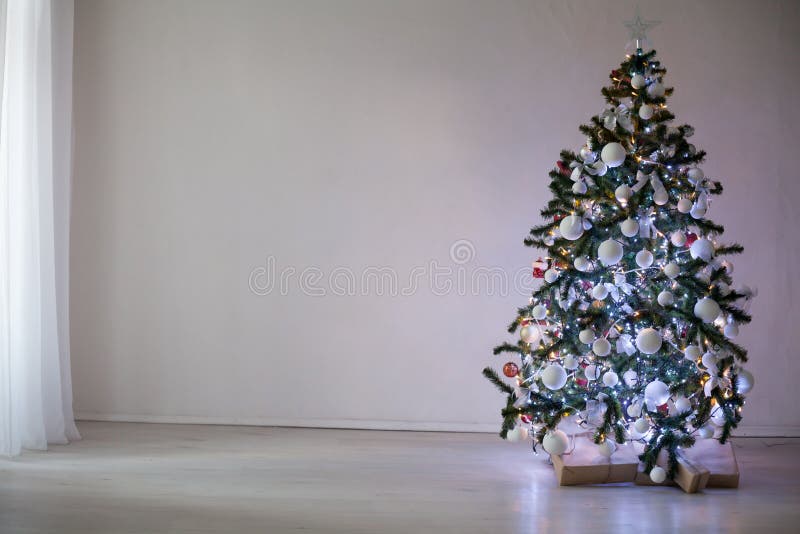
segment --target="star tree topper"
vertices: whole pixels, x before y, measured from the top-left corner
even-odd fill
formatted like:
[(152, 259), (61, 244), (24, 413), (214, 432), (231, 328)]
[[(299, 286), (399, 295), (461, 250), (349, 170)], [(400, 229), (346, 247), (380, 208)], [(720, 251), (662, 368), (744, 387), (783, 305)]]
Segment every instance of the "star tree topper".
[(645, 20), (641, 18), (638, 5), (635, 12), (635, 17), (630, 21), (625, 22), (624, 24), (629, 30), (631, 39), (637, 41), (637, 46), (641, 43), (647, 40), (647, 31), (652, 28), (660, 24), (661, 21), (651, 20)]

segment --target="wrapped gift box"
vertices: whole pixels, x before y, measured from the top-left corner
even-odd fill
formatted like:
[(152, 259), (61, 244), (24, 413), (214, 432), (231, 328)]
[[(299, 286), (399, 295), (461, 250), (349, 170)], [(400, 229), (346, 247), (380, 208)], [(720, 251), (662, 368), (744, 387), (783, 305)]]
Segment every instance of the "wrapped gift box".
[(713, 439), (698, 439), (693, 447), (681, 451), (682, 456), (696, 465), (701, 465), (710, 471), (707, 487), (737, 488), (739, 484), (739, 471), (731, 441), (721, 444)]
[(584, 436), (577, 436), (575, 440), (574, 448), (571, 452), (551, 457), (559, 485), (563, 486), (591, 484), (603, 484), (627, 482), (631, 482), (635, 479), (639, 462), (636, 452), (631, 444), (617, 445), (617, 451), (609, 458), (599, 454), (597, 445), (589, 438)]
[[(706, 487), (710, 478), (710, 471), (705, 466), (691, 460), (681, 453), (678, 453), (678, 468), (674, 480), (667, 479), (664, 483), (656, 483), (652, 481), (649, 474), (644, 474), (643, 465), (639, 465), (635, 479), (636, 485), (677, 485), (687, 493), (694, 493), (700, 491)], [(656, 464), (668, 471), (668, 457), (666, 451), (662, 451)]]

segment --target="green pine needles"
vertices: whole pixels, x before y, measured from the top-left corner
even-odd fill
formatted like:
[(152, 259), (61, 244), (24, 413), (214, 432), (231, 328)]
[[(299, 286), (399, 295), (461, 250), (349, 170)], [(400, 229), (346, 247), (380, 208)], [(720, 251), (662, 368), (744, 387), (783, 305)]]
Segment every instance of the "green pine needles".
[(557, 166), (549, 173), (552, 198), (540, 213), (547, 222), (532, 228), (524, 244), (547, 251), (548, 266), (543, 284), (534, 291), (528, 305), (518, 309), (508, 332), (519, 332), (520, 341), (496, 346), (494, 354), (513, 353), (520, 363), (510, 362), (503, 368), (509, 384), (489, 367), (483, 373), (508, 399), (502, 411), (502, 437), (516, 440), (531, 435), (535, 446), (560, 432), (559, 426), (591, 432), (596, 443), (638, 441), (645, 446), (640, 457), (649, 473), (663, 449), (668, 452), (670, 477), (676, 473), (678, 448), (691, 446), (697, 438), (715, 438), (724, 443), (741, 419), (740, 413), (754, 378), (742, 367), (748, 352), (734, 341), (739, 325), (751, 321), (746, 310), (752, 291), (732, 288), (732, 264), (723, 257), (742, 252), (742, 246), (719, 241), (724, 228), (705, 217), (712, 197), (723, 193), (721, 183), (706, 178), (699, 166), (706, 154), (688, 141), (694, 130), (688, 125), (672, 126), (674, 117), (665, 104), (673, 89), (663, 86), (664, 69), (652, 52), (637, 51), (610, 74), (611, 84), (601, 90), (608, 107), (579, 129), (588, 139), (578, 153), (563, 150)]

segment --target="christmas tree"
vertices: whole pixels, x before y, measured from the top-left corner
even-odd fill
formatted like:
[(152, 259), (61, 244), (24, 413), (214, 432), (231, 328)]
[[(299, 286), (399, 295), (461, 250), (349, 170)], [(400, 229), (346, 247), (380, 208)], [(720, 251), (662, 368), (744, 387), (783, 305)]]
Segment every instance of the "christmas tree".
[[(720, 182), (707, 178), (699, 166), (707, 155), (688, 141), (695, 130), (687, 124), (675, 126), (666, 101), (674, 90), (664, 86), (665, 71), (653, 52), (640, 49), (645, 30), (638, 15), (631, 30), (637, 47), (610, 75), (610, 84), (601, 90), (607, 104), (604, 110), (580, 128), (587, 142), (577, 153), (565, 149), (549, 175), (552, 197), (541, 213), (546, 222), (531, 229), (524, 245), (547, 250), (543, 273), (544, 283), (534, 291), (528, 305), (520, 308), (508, 331), (519, 334), (519, 341), (495, 347), (494, 354), (516, 353), (519, 359), (502, 366), (509, 383), (488, 367), (483, 374), (507, 395), (500, 436), (510, 440), (532, 439), (534, 451), (540, 443), (549, 454), (565, 453), (569, 437), (558, 426), (589, 431), (601, 454), (611, 456), (619, 443), (638, 441), (644, 445), (640, 460), (654, 482), (676, 475), (678, 448), (690, 448), (698, 438), (716, 438), (723, 444), (740, 421), (744, 397), (753, 385), (753, 376), (743, 368), (748, 352), (734, 342), (740, 324), (751, 321), (746, 309), (752, 290), (732, 288), (732, 264), (723, 257), (742, 252), (742, 246), (720, 242), (724, 227), (707, 218), (711, 197), (723, 193)], [(655, 465), (660, 451), (668, 451), (667, 471)]]

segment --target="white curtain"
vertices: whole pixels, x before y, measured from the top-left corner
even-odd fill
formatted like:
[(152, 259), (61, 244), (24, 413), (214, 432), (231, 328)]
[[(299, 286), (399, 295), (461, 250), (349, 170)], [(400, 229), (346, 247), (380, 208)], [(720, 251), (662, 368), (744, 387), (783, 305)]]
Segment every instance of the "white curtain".
[(23, 449), (45, 449), (48, 443), (65, 443), (80, 437), (74, 424), (70, 370), (68, 309), (68, 256), (71, 156), (71, 113), (73, 0), (0, 0), (0, 199), (0, 455), (16, 455)]

